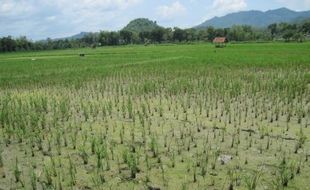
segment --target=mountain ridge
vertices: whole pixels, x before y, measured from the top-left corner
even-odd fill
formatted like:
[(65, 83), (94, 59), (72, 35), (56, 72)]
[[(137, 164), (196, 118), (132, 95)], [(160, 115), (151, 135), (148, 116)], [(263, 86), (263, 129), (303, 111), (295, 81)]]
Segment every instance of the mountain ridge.
[(310, 18), (310, 11), (294, 11), (284, 7), (272, 10), (264, 11), (253, 10), (245, 11), (241, 11), (233, 13), (228, 14), (224, 16), (218, 17), (214, 17), (206, 21), (199, 25), (193, 28), (205, 28), (211, 26), (217, 28), (228, 28), (234, 25), (248, 25), (256, 27), (266, 27), (271, 24), (275, 23), (286, 22), (293, 22), (297, 20), (301, 20), (303, 19)]
[[(191, 28), (202, 29), (206, 28), (210, 26), (217, 28), (228, 28), (234, 25), (248, 25), (259, 28), (266, 27), (271, 24), (276, 23), (285, 22), (292, 23), (296, 23), (302, 21), (306, 19), (310, 19), (310, 11), (294, 11), (284, 7), (276, 9), (264, 11), (254, 10), (234, 12), (220, 17), (216, 16), (208, 20), (197, 26)], [(138, 33), (140, 32), (151, 31), (157, 28), (163, 28), (162, 26), (158, 25), (156, 21), (153, 21), (147, 18), (138, 18), (133, 20), (132, 20), (125, 26), (120, 30), (125, 30)], [(80, 32), (80, 33), (72, 36), (60, 39), (81, 39), (86, 36), (93, 32)]]

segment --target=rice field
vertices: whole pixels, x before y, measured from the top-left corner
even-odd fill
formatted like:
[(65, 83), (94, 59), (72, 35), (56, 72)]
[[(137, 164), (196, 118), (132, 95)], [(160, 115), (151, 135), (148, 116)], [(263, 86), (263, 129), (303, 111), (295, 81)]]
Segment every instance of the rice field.
[(247, 44), (229, 44), (226, 48), (216, 49), (212, 44), (163, 45), (111, 47), (92, 49), (80, 49), (0, 54), (0, 189), (54, 189), (58, 190), (67, 189), (148, 189), (152, 190), (163, 189), (215, 189), (241, 190), (270, 189), (310, 189), (310, 43), (251, 43)]

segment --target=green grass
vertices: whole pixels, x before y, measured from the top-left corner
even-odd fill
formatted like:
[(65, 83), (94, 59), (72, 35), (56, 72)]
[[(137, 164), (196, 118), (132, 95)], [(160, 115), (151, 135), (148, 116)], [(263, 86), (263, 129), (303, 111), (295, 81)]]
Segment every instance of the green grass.
[[(310, 155), (310, 125), (310, 43), (250, 43), (248, 44), (229, 44), (226, 48), (216, 49), (210, 44), (139, 46), (109, 47), (93, 49), (77, 49), (58, 51), (26, 52), (0, 54), (0, 162), (0, 189), (40, 189), (44, 188), (61, 189), (81, 189), (85, 188), (102, 189), (138, 189), (157, 186), (163, 189), (259, 189), (307, 189), (310, 169), (307, 159)], [(226, 164), (222, 165), (218, 158), (226, 154), (234, 158)], [(79, 57), (79, 53), (85, 53), (86, 57)]]
[[(179, 70), (190, 68), (197, 69), (209, 67), (216, 68), (224, 67), (228, 69), (232, 67), (244, 69), (263, 68), (285, 69), (286, 67), (303, 68), (308, 66), (309, 58), (308, 48), (310, 47), (310, 43), (298, 44), (284, 44), (280, 43), (276, 44), (271, 43), (269, 44), (235, 44), (223, 49), (214, 49), (212, 45), (181, 45), (151, 46), (147, 47), (141, 46), (124, 47), (89, 49), (84, 49), (57, 51), (52, 51), (29, 53), (20, 53), (0, 54), (1, 74), (1, 86), (12, 86), (25, 83), (36, 84), (67, 84), (67, 81), (72, 82), (85, 81), (85, 79), (95, 79), (111, 72), (124, 70), (126, 68), (139, 64), (138, 71), (148, 72), (147, 68), (159, 70), (168, 68)], [(82, 52), (86, 54), (86, 58), (81, 58), (77, 55)], [(37, 59), (32, 62), (32, 58)], [(148, 71), (153, 73), (153, 70)]]

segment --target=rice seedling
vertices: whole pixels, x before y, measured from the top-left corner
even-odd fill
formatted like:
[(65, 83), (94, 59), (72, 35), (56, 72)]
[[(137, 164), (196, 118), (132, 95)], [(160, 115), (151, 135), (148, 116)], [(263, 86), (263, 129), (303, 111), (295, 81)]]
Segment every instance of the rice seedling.
[(49, 167), (48, 166), (44, 166), (44, 172), (46, 180), (44, 184), (49, 188), (53, 188), (53, 179), (51, 171)]
[(85, 146), (83, 146), (82, 148), (81, 146), (80, 153), (80, 157), (82, 158), (84, 166), (85, 165), (89, 164), (88, 163), (89, 156), (85, 149)]
[(260, 169), (256, 171), (253, 171), (255, 172), (249, 174), (244, 177), (246, 186), (248, 190), (256, 190), (259, 184), (260, 180), (260, 179), (262, 175), (263, 174), (261, 169)]
[(32, 169), (30, 173), (30, 176), (31, 180), (30, 178), (31, 189), (33, 190), (37, 190), (37, 176), (34, 170)]
[(19, 167), (19, 162), (17, 157), (15, 160), (14, 174), (15, 180), (16, 183), (21, 182), (22, 182), (21, 178), (22, 172)]
[(69, 169), (70, 181), (70, 185), (73, 186), (76, 184), (76, 175), (77, 171), (76, 167), (71, 158), (72, 157), (67, 158), (69, 159)]
[(1, 169), (4, 165), (3, 156), (2, 157), (3, 151), (3, 150), (0, 146), (0, 167)]
[[(205, 44), (167, 46), (163, 45), (144, 47), (137, 46), (109, 48), (83, 49), (89, 55), (83, 59), (76, 58), (77, 50), (41, 52), (24, 52), (0, 55), (0, 178), (0, 189), (21, 189), (24, 183), (24, 188), (39, 189), (110, 189), (140, 189), (160, 186), (165, 189), (200, 189), (204, 188), (219, 189), (260, 189), (264, 188), (277, 189), (289, 188), (306, 189), (308, 185), (309, 134), (309, 60), (308, 56), (309, 43), (300, 44), (288, 43), (252, 44), (230, 44), (227, 48), (219, 50), (215, 53), (212, 46)], [(39, 56), (36, 62), (28, 63), (28, 56)], [(280, 155), (286, 155), (284, 161), (277, 160)], [(23, 175), (22, 171), (29, 173), (29, 177)]]

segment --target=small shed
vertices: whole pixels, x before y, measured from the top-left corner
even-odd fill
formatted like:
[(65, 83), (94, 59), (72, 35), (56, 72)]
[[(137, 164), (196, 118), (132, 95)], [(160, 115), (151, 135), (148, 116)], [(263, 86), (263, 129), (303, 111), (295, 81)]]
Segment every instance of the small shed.
[(215, 39), (214, 37), (213, 44), (215, 44), (215, 47), (219, 48), (226, 47), (226, 43), (227, 41), (225, 37), (216, 37)]

